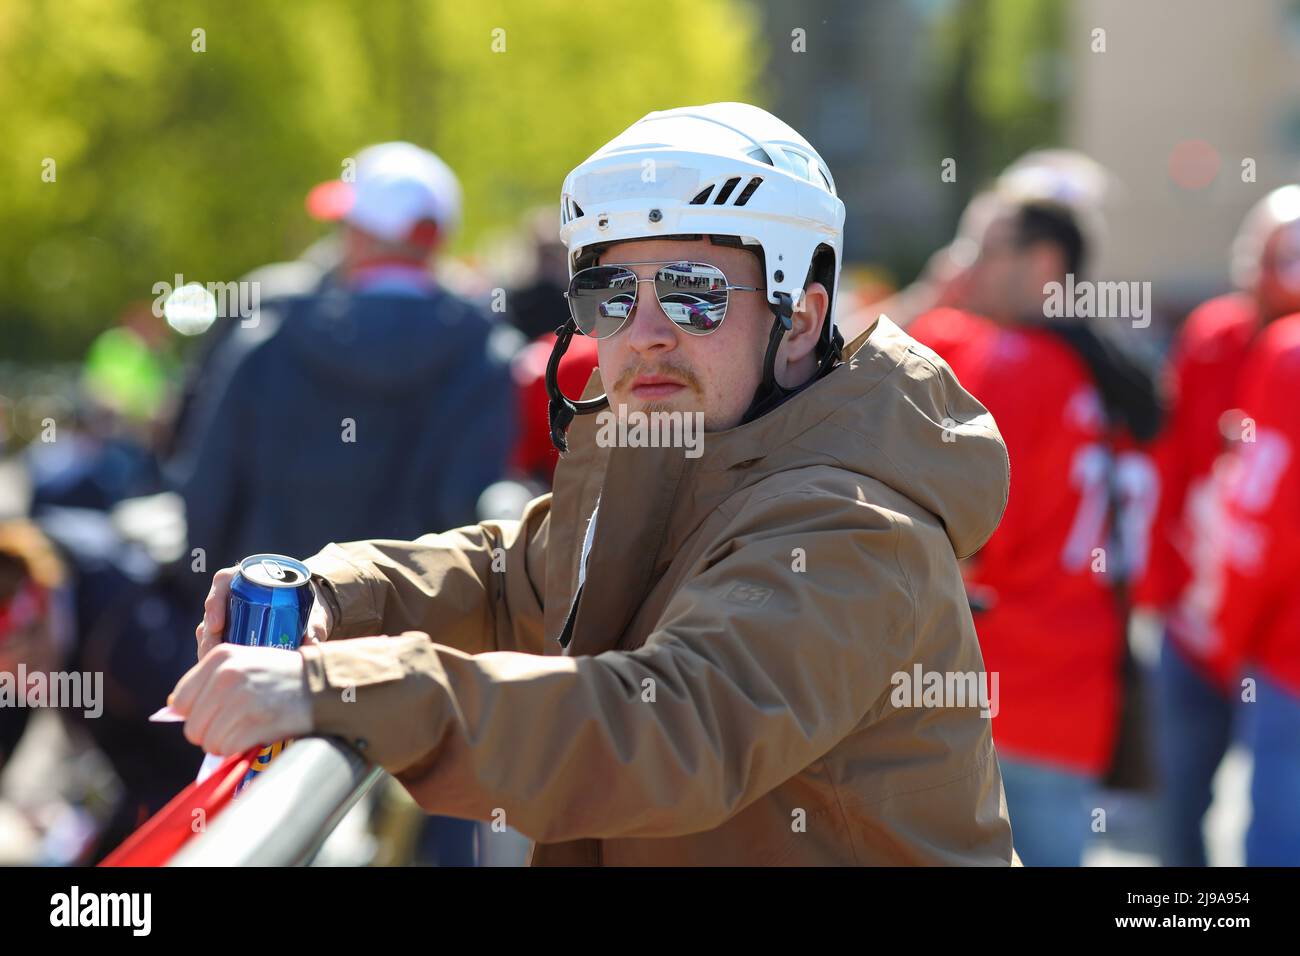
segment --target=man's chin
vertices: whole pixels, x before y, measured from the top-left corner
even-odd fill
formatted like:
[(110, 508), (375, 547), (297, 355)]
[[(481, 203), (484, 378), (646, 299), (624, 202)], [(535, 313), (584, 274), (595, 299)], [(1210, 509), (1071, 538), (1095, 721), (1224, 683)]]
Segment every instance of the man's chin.
[(678, 412), (687, 412), (694, 411), (694, 408), (688, 407), (689, 403), (678, 402), (673, 400), (657, 400), (648, 402), (642, 403), (642, 411), (648, 414), (654, 414)]

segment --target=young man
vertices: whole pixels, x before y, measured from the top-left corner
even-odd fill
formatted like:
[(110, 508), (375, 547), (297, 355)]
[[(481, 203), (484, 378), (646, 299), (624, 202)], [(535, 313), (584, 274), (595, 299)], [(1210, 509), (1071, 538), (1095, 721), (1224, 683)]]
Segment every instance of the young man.
[[(566, 447), (551, 494), (534, 500), (518, 522), (488, 522), (410, 541), (381, 540), (329, 546), (309, 561), (320, 599), (308, 628), (315, 641), (293, 656), (218, 645), (231, 569), (218, 573), (197, 635), (201, 660), (173, 693), (190, 740), (220, 754), (281, 737), (321, 733), (343, 735), (398, 778), (427, 811), (480, 819), (499, 818), (535, 840), (532, 864), (1010, 864), (1015, 857), (989, 721), (982, 662), (957, 563), (990, 536), (1007, 501), (1007, 456), (992, 420), (936, 357), (884, 319), (844, 350), (831, 318), (842, 248), (843, 209), (823, 160), (799, 134), (769, 113), (741, 103), (651, 112), (569, 174), (563, 190), (561, 236), (570, 254), (569, 321), (557, 343), (557, 361), (575, 330), (598, 338), (600, 365), (580, 403), (551, 390), (554, 438)], [(702, 447), (650, 447), (620, 439), (599, 413), (704, 416)]]

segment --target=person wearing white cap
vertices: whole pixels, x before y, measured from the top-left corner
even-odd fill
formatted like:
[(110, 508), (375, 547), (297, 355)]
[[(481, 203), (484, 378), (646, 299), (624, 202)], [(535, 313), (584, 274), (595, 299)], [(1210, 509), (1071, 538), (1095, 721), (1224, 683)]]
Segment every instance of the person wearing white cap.
[[(478, 494), (503, 474), (514, 430), (514, 394), (500, 328), (479, 308), (434, 281), (430, 260), (454, 233), (461, 219), (461, 189), (453, 172), (435, 154), (403, 141), (364, 148), (356, 157), (355, 175), (317, 185), (306, 201), (312, 216), (341, 223), (343, 255), (334, 281), (266, 301), (238, 345), (223, 356), (221, 374), (195, 410), (193, 430), (170, 469), (186, 501), (193, 545), (204, 547), (209, 559), (225, 563), (260, 550), (309, 554), (328, 541), (368, 534), (378, 525), (399, 536), (476, 518)], [(294, 410), (293, 419), (257, 413), (267, 407)], [(380, 466), (401, 457), (408, 467), (396, 475)], [(263, 442), (267, 447), (257, 456), (232, 453)], [(443, 442), (462, 446), (466, 455), (446, 456)], [(294, 476), (314, 492), (300, 495)]]
[[(355, 292), (382, 292), (419, 297), (430, 295), (434, 287), (433, 258), (454, 235), (461, 221), (462, 192), (458, 179), (448, 165), (431, 152), (407, 142), (387, 142), (362, 149), (340, 178), (319, 183), (305, 198), (306, 211), (318, 221), (338, 223), (341, 229), (318, 240), (296, 260), (263, 265), (242, 276), (239, 282), (257, 291), (261, 304), (295, 296), (315, 295), (334, 285)], [(168, 456), (184, 455), (202, 424), (193, 417), (222, 385), (238, 358), (265, 336), (259, 325), (225, 317), (205, 333), (187, 373), (166, 445)]]
[(355, 290), (426, 290), (432, 280), (427, 271), (430, 257), (445, 245), (460, 224), (462, 196), (460, 184), (454, 172), (437, 155), (407, 142), (389, 142), (367, 147), (357, 155), (351, 177), (322, 182), (309, 193), (306, 202), (308, 212), (319, 220), (340, 222), (344, 227), (343, 282)]

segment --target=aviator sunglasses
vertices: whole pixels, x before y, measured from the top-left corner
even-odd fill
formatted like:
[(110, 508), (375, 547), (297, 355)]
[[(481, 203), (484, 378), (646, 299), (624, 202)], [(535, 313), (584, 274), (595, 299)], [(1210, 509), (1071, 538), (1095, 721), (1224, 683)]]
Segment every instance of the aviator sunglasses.
[[(574, 274), (565, 293), (571, 315), (578, 330), (585, 335), (598, 339), (614, 335), (624, 327), (633, 312), (640, 283), (652, 282), (660, 308), (679, 330), (692, 335), (706, 335), (716, 330), (725, 318), (731, 292), (736, 291), (766, 291), (765, 287), (732, 285), (719, 267), (710, 264), (688, 261), (646, 261), (612, 265), (600, 265), (582, 269)], [(661, 265), (652, 278), (639, 278), (627, 265)]]

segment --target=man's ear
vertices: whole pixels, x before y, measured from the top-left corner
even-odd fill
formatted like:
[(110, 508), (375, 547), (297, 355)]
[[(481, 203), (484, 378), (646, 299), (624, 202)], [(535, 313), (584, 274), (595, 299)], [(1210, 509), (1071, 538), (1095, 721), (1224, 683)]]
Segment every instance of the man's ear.
[(792, 316), (792, 328), (784, 335), (781, 347), (781, 353), (789, 364), (793, 364), (812, 354), (820, 338), (823, 326), (826, 320), (830, 299), (829, 292), (822, 283), (814, 281), (808, 284), (796, 310)]
[(776, 367), (776, 380), (782, 387), (793, 388), (803, 384), (814, 374), (816, 366), (815, 349), (820, 338), (823, 325), (827, 319), (830, 298), (826, 287), (819, 282), (811, 282), (805, 289), (798, 308), (792, 315), (792, 328), (783, 335), (778, 349)]

